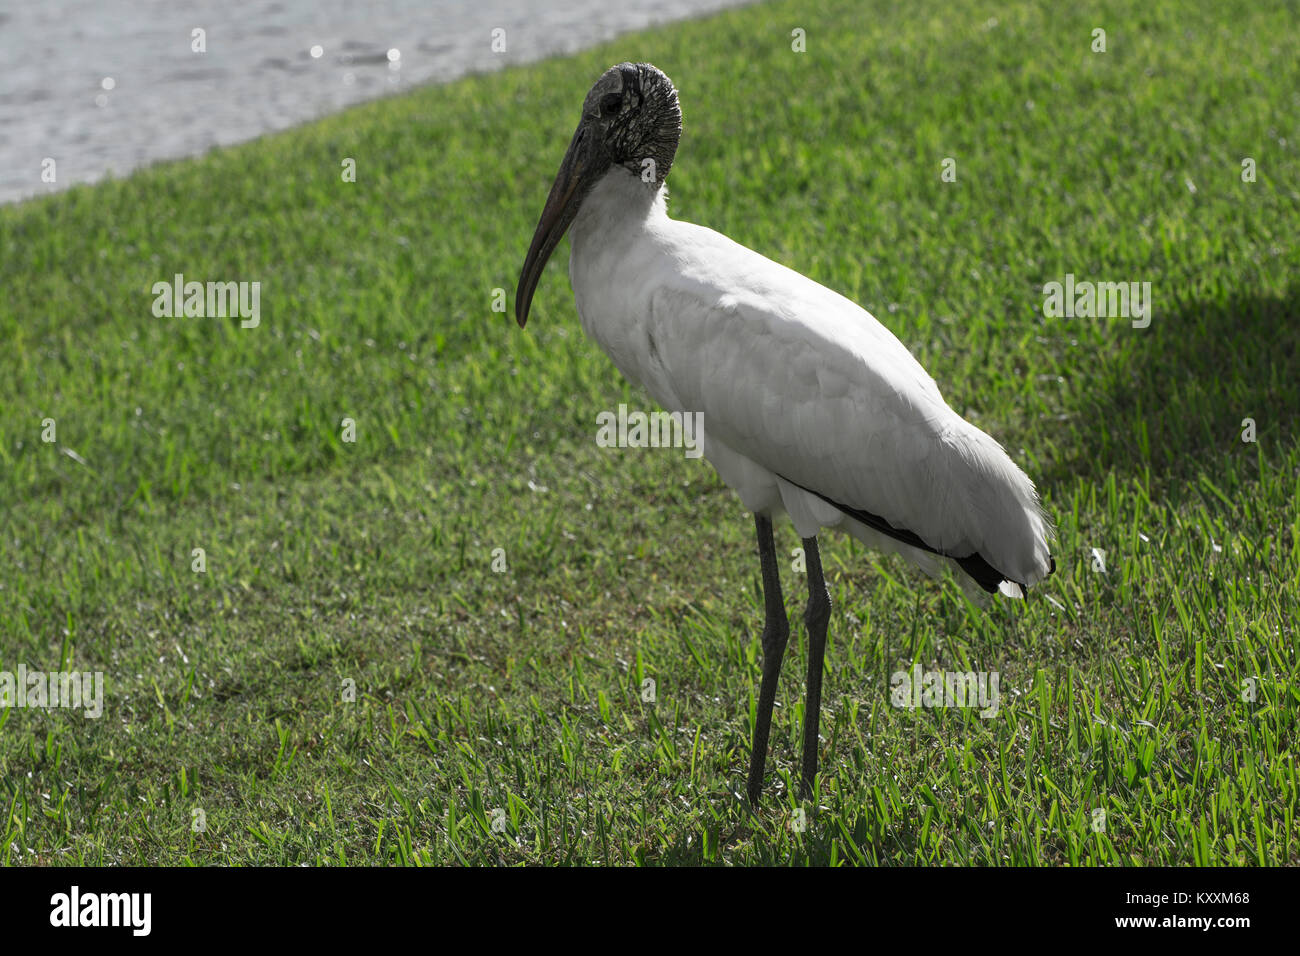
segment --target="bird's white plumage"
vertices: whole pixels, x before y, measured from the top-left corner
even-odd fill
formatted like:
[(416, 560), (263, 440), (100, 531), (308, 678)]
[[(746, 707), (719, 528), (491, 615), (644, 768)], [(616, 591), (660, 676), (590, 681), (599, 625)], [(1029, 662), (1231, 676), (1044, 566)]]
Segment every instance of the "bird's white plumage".
[[(664, 189), (649, 187), (622, 167), (607, 172), (584, 201), (571, 230), (570, 276), (582, 325), (621, 370), (669, 411), (703, 412), (704, 455), (752, 512), (789, 514), (801, 537), (811, 537), (826, 527), (839, 527), (873, 547), (902, 553), (933, 575), (945, 560), (888, 536), (848, 516), (805, 488), (917, 534), (928, 546), (958, 557), (978, 553), (1010, 581), (1032, 586), (1049, 573), (1048, 530), (1032, 484), (997, 442), (949, 409), (936, 384), (894, 335), (857, 304), (709, 229), (668, 218)], [(1003, 593), (1018, 594), (1020, 589), (1007, 583)]]

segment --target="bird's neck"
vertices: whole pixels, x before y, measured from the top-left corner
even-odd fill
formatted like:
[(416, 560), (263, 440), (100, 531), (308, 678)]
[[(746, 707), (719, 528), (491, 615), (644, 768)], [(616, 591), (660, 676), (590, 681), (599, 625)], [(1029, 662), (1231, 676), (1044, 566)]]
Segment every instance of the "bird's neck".
[(591, 241), (602, 242), (613, 235), (634, 233), (667, 218), (666, 206), (667, 196), (666, 184), (659, 182), (648, 183), (627, 169), (617, 165), (610, 168), (586, 196), (571, 228), (572, 242), (577, 245)]

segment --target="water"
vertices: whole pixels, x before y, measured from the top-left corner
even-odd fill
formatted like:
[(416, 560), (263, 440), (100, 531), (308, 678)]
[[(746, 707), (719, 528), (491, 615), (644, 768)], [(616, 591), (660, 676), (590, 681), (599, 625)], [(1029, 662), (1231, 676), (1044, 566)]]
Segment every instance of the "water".
[[(743, 0), (561, 0), (543, 5), (520, 0), (246, 0), (202, 0), (184, 5), (167, 0), (0, 0), (0, 204), (130, 171), (153, 161), (190, 155), (283, 129), (353, 104), (407, 88), (574, 51), (631, 30), (737, 5)], [(206, 52), (195, 52), (194, 29), (203, 29)]]

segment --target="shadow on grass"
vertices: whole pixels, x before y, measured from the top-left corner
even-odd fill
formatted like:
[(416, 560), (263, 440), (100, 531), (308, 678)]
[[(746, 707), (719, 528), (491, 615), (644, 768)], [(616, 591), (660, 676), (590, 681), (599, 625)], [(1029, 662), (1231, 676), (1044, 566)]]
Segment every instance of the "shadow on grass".
[(1242, 441), (1245, 418), (1254, 419), (1260, 448), (1265, 453), (1295, 441), (1294, 427), (1300, 413), (1300, 285), (1292, 284), (1282, 296), (1232, 295), (1216, 301), (1188, 300), (1162, 312), (1158, 302), (1150, 327), (1140, 330), (1116, 323), (1114, 334), (1134, 336), (1132, 344), (1099, 361), (1095, 370), (1079, 370), (1090, 377), (1089, 400), (1063, 424), (1066, 452), (1039, 476), (1044, 483), (1068, 482), (1072, 477), (1140, 474), (1149, 468), (1157, 490), (1172, 491), (1177, 484), (1206, 470), (1213, 474), (1227, 468), (1229, 456), (1247, 455), (1254, 462), (1255, 447)]

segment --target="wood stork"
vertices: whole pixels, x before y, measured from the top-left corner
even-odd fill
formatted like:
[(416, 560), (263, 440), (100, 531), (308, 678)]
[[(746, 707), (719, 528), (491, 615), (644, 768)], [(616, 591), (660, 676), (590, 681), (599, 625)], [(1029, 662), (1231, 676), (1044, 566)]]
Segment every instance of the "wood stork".
[(704, 455), (755, 517), (765, 608), (762, 676), (747, 788), (751, 804), (761, 795), (772, 709), (789, 632), (773, 543), (772, 518), (787, 513), (803, 541), (809, 589), (805, 616), (809, 645), (801, 792), (811, 796), (818, 763), (821, 683), (830, 605), (816, 539), (822, 528), (837, 528), (880, 550), (901, 553), (932, 575), (952, 566), (973, 596), (992, 591), (1018, 597), (1055, 570), (1035, 487), (996, 441), (958, 415), (946, 403), (934, 381), (893, 334), (856, 303), (712, 230), (667, 217), (665, 184), (682, 132), (677, 93), (668, 76), (650, 64), (621, 63), (601, 75), (584, 100), (581, 118), (550, 191), (522, 268), (515, 304), (518, 325), (524, 327), (541, 271), (571, 225), (570, 277), (581, 325), (623, 373), (670, 412), (703, 412)]

